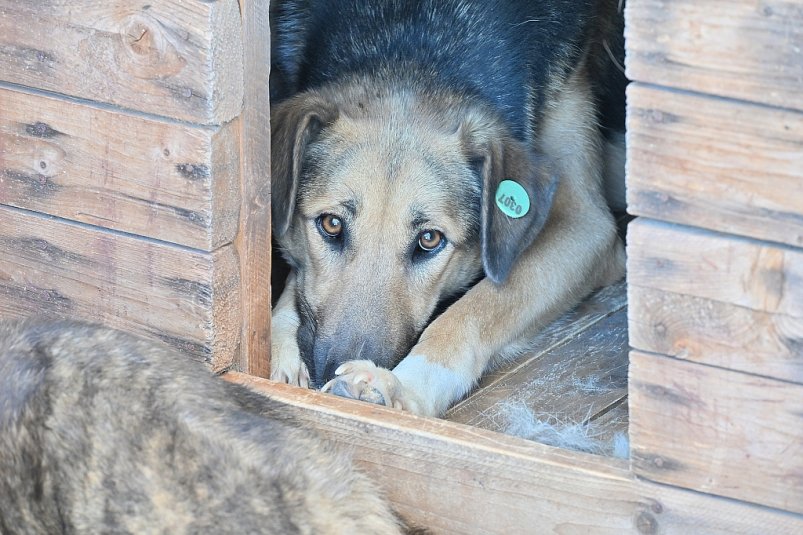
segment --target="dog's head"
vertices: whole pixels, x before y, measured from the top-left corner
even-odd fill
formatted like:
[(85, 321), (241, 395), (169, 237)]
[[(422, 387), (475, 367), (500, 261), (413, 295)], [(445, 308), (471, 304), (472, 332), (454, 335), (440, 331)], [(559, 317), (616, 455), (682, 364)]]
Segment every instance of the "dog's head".
[[(543, 159), (512, 135), (497, 116), (482, 106), (451, 95), (415, 96), (410, 92), (347, 90), (306, 92), (277, 106), (272, 115), (272, 203), (274, 232), (284, 254), (297, 273), (296, 303), (301, 320), (297, 342), (314, 383), (319, 386), (332, 377), (340, 362), (366, 358), (391, 369), (411, 348), (440, 303), (466, 289), (482, 275), (501, 285), (522, 251), (529, 246), (545, 222), (557, 181)], [(499, 183), (513, 181), (526, 191), (530, 209), (524, 209), (521, 195), (515, 202)]]

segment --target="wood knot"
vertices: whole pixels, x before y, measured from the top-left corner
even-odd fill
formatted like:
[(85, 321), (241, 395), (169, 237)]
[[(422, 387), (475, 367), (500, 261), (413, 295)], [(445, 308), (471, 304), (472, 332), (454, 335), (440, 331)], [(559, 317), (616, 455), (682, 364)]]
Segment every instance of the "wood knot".
[(66, 157), (66, 152), (58, 144), (47, 142), (31, 143), (32, 154), (31, 171), (37, 173), (46, 174), (47, 177), (52, 177), (60, 174), (63, 170), (64, 164)]
[(147, 79), (170, 77), (181, 71), (187, 63), (178, 50), (182, 43), (180, 36), (172, 34), (166, 25), (161, 24), (149, 13), (133, 13), (121, 21), (119, 30), (120, 44), (117, 56), (118, 63), (125, 71), (138, 78)]
[(636, 518), (636, 527), (639, 533), (649, 535), (657, 533), (658, 529), (658, 522), (652, 514), (646, 511), (642, 511)]
[(665, 337), (667, 332), (667, 328), (665, 324), (663, 322), (659, 322), (655, 324), (654, 329), (655, 334), (661, 337)]
[(25, 125), (25, 130), (28, 135), (39, 138), (48, 139), (63, 135), (63, 133), (56, 130), (46, 123), (39, 121), (34, 123)]

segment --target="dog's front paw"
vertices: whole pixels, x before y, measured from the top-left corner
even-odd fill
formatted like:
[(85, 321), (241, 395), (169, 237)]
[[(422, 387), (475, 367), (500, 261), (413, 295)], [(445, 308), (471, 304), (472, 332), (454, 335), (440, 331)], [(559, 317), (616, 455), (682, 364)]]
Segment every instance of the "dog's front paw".
[(293, 338), (286, 337), (274, 336), (272, 347), (271, 368), (270, 379), (274, 381), (302, 387), (303, 388), (309, 388), (310, 379), (310, 375), (306, 365), (302, 361), (297, 345)]
[(378, 367), (372, 362), (367, 360), (357, 360), (344, 363), (335, 371), (336, 377), (324, 385), (320, 391), (329, 392), (339, 396), (397, 408), (415, 411), (416, 403), (396, 377), (390, 370)]
[(272, 359), (270, 379), (274, 381), (302, 387), (303, 388), (309, 388), (310, 376), (306, 365), (299, 359)]

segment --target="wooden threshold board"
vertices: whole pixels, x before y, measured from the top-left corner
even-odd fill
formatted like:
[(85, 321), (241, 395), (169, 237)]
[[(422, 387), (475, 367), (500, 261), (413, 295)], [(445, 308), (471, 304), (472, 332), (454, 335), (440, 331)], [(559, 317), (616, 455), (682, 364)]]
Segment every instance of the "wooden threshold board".
[[(628, 360), (626, 286), (623, 281), (595, 293), (577, 307), (548, 326), (532, 341), (533, 350), (512, 361), (503, 363), (482, 379), (475, 391), (448, 411), (445, 418), (451, 421), (499, 432), (565, 446), (603, 454), (613, 454), (614, 436), (619, 433), (627, 434), (627, 370)], [(561, 438), (554, 435), (554, 429), (569, 432)]]
[(629, 471), (627, 461), (561, 449), (440, 419), (417, 417), (406, 412), (277, 383), (231, 371), (223, 376), (273, 399), (287, 417), (313, 429), (350, 452), (355, 463), (378, 484), (401, 517), (436, 534), (563, 533), (625, 534), (629, 533), (730, 535), (734, 534), (803, 533), (803, 516), (638, 479)]

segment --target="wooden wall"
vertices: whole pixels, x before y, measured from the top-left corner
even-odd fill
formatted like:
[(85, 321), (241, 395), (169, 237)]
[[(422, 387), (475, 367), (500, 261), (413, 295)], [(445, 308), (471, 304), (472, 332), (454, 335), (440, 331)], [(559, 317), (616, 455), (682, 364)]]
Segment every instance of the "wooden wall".
[[(231, 374), (241, 382), (256, 385), (335, 440), (350, 445), (360, 466), (380, 482), (399, 511), (438, 532), (611, 532), (670, 533), (799, 532), (803, 527), (803, 95), (803, 0), (627, 0), (629, 96), (628, 203), (637, 217), (629, 231), (629, 284), (631, 464), (556, 449), (449, 422), (432, 420)], [(268, 0), (130, 2), (121, 0), (0, 1), (0, 319), (33, 314), (96, 320), (165, 341), (218, 370), (234, 368), (265, 376), (269, 343), (269, 231)]]
[[(267, 1), (251, 2), (243, 15), (236, 0), (211, 2), (94, 0), (38, 2), (0, 0), (0, 318), (33, 315), (79, 318), (101, 322), (163, 340), (220, 370), (232, 367), (267, 374), (269, 327), (269, 129), (267, 97), (268, 56)], [(251, 20), (265, 21), (255, 31)], [(243, 42), (264, 43), (244, 49)]]
[(627, 0), (627, 73), (634, 82), (629, 88), (627, 194), (630, 212), (640, 217), (631, 224), (628, 235), (630, 366), (631, 464), (636, 474), (651, 480), (803, 514), (803, 0), (763, 1)]

